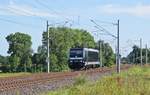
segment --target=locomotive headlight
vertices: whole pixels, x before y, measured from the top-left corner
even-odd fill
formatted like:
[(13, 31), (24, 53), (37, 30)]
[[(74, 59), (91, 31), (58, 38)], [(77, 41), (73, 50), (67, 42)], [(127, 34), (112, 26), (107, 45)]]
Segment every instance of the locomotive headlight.
[(70, 60), (71, 63), (74, 61)]
[(79, 61), (82, 62), (82, 60)]

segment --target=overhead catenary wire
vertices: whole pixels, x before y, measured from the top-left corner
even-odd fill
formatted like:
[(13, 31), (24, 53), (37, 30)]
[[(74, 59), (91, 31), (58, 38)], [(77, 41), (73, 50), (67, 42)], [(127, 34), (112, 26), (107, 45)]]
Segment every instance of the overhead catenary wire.
[[(25, 9), (18, 9), (19, 8), (11, 7), (11, 6), (8, 6), (7, 9), (0, 8), (1, 10), (4, 10), (9, 12), (15, 14), (15, 12), (14, 11), (18, 12), (19, 11), (19, 12), (22, 12), (22, 14), (23, 16), (30, 16), (30, 17), (35, 17), (41, 20), (44, 20), (44, 21), (50, 20), (49, 19), (42, 16), (39, 16), (37, 14), (29, 12), (29, 10), (25, 10)], [(31, 5), (31, 3), (29, 4), (32, 6), (31, 8), (33, 8), (35, 9), (38, 10), (38, 8), (35, 5), (32, 4), (32, 5)], [(15, 1), (12, 2), (17, 3)], [(15, 10), (13, 11), (13, 10)]]
[[(13, 10), (18, 12), (19, 11), (19, 12), (23, 12), (22, 16), (30, 16), (30, 17), (33, 16), (34, 17), (40, 18), (41, 20), (47, 20), (41, 17), (31, 14), (27, 12), (26, 11), (20, 10), (19, 9), (13, 8), (12, 7), (8, 7), (7, 9), (0, 8), (0, 10), (6, 11), (15, 15), (16, 13), (12, 11)], [(14, 23), (14, 22), (17, 24), (19, 23), (16, 21), (0, 18), (3, 19), (3, 21), (5, 20), (6, 21), (8, 22)], [(36, 25), (31, 25), (31, 24), (24, 24), (24, 25), (28, 25), (28, 26), (31, 25), (31, 26), (36, 26), (37, 27)], [(20, 23), (20, 24), (23, 24), (23, 23)], [(39, 26), (38, 26), (39, 27)]]
[[(67, 15), (65, 15), (60, 13), (51, 8), (46, 4), (38, 0), (35, 0), (38, 5), (39, 3), (39, 5), (44, 7), (45, 8), (49, 10), (49, 12), (52, 12), (57, 15), (59, 15), (57, 16), (62, 15), (60, 16), (67, 20), (70, 21), (74, 21), (69, 18), (65, 16)], [(50, 10), (51, 10), (52, 11), (50, 11)]]
[[(47, 18), (49, 17), (39, 16), (35, 13), (32, 13), (28, 10), (15, 8), (15, 7), (8, 6), (7, 9), (5, 9), (1, 8), (1, 10), (7, 11), (11, 13), (16, 14), (16, 13), (17, 12), (21, 12), (23, 13), (19, 15), (26, 16), (35, 17), (41, 20), (42, 20), (46, 21), (51, 19)], [(34, 4), (30, 2), (31, 3), (28, 2), (28, 3), (33, 6), (31, 7), (37, 10), (40, 9), (36, 6), (34, 5), (36, 4)], [(69, 20), (66, 21), (74, 23), (73, 22), (75, 21), (71, 20), (67, 19)], [(43, 5), (44, 7), (44, 3), (42, 3)], [(14, 3), (16, 2), (14, 1), (13, 1)], [(51, 14), (53, 13), (48, 13)], [(39, 0), (39, 2), (40, 2), (40, 1)], [(45, 3), (45, 5), (46, 5), (46, 4)], [(50, 8), (49, 7), (49, 9), (50, 9)], [(51, 21), (51, 22), (52, 22), (53, 21)], [(27, 2), (26, 2), (26, 3), (27, 3)], [(15, 11), (16, 11), (16, 12), (15, 12)]]
[(19, 22), (12, 20), (1, 18), (0, 19), (2, 21), (12, 23), (17, 24), (23, 26), (27, 26), (33, 28), (38, 27), (40, 26), (36, 26), (31, 24), (27, 24)]
[[(34, 9), (39, 10), (39, 9), (36, 4), (35, 6), (35, 3), (34, 3), (23, 1), (33, 7)], [(39, 16), (39, 19), (46, 21), (49, 20), (49, 21), (51, 20), (47, 17), (41, 16)], [(51, 14), (53, 13), (48, 12)], [(38, 15), (33, 15), (36, 16)]]
[[(105, 32), (109, 35), (115, 38), (118, 38), (116, 36), (112, 34), (104, 28), (96, 23), (95, 22), (94, 20), (89, 20), (92, 22), (96, 25), (95, 28), (100, 29), (98, 30)], [(97, 28), (97, 26), (98, 26), (98, 27)], [(100, 27), (101, 28), (99, 28), (99, 27)]]
[(119, 25), (119, 21), (118, 19), (116, 24), (113, 24), (117, 26), (117, 35), (116, 36), (112, 34), (104, 28), (96, 23), (94, 20), (91, 19), (89, 20), (97, 26), (95, 27), (101, 31), (102, 31), (106, 32), (108, 35), (112, 36), (112, 37), (117, 39), (117, 73), (120, 73), (120, 34), (119, 36), (120, 32), (119, 34), (120, 30), (119, 32), (120, 28), (119, 27), (120, 23)]
[[(109, 36), (108, 35), (107, 33), (99, 33), (95, 35), (99, 36), (98, 35), (98, 34), (103, 35)], [(96, 30), (94, 31), (90, 31), (96, 33), (100, 30)]]
[(30, 13), (26, 10), (22, 10), (11, 7), (8, 7), (8, 9), (12, 9), (11, 10), (7, 10), (10, 12), (15, 14), (15, 12), (11, 11), (12, 10), (19, 11), (19, 12), (23, 12), (24, 14), (21, 15), (26, 16), (30, 16), (31, 17), (32, 16), (38, 18), (42, 20), (46, 20), (44, 21), (48, 20), (40, 16), (35, 15), (37, 14), (31, 13)]
[(112, 23), (112, 22), (105, 21), (94, 19), (96, 21), (100, 23), (102, 23), (112, 25), (116, 25), (116, 23)]
[[(12, 13), (12, 15), (16, 15), (17, 17), (16, 13), (17, 12), (22, 12), (22, 13), (18, 15), (26, 16), (27, 18), (27, 16), (39, 18), (39, 19), (47, 21), (45, 20), (48, 20), (44, 18), (36, 15), (36, 14), (28, 12), (28, 10), (24, 10), (12, 7), (8, 6), (7, 8), (0, 8), (0, 10), (1, 10), (5, 12)], [(12, 20), (11, 21), (9, 17), (9, 19), (7, 18), (0, 18), (1, 21), (3, 21), (16, 24), (24, 26), (33, 27), (40, 27), (36, 25), (22, 23), (17, 21)], [(15, 12), (15, 11), (16, 11), (16, 12)]]

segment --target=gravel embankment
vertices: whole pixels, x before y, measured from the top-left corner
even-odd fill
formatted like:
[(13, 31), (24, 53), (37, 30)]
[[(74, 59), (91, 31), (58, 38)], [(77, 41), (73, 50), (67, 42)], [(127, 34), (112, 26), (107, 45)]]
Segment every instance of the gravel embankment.
[[(115, 71), (113, 68), (113, 70), (103, 71), (105, 70), (97, 71), (96, 72), (92, 70), (92, 72), (88, 71), (89, 72), (84, 71), (80, 72), (70, 72), (70, 74), (65, 76), (66, 75), (62, 76), (61, 74), (61, 77), (57, 77), (55, 80), (55, 78), (53, 79), (44, 79), (47, 78), (52, 78), (50, 77), (46, 77), (42, 79), (44, 80), (42, 80), (38, 77), (40, 80), (40, 81), (35, 80), (36, 79), (35, 77), (32, 81), (35, 83), (29, 82), (29, 83), (25, 85), (24, 84), (20, 84), (18, 85), (22, 85), (24, 86), (19, 86), (14, 89), (7, 90), (10, 88), (8, 86), (8, 89), (4, 91), (1, 88), (0, 91), (0, 95), (41, 95), (43, 93), (47, 93), (45, 92), (50, 91), (58, 89), (66, 86), (70, 86), (74, 83), (75, 79), (74, 78), (80, 74), (82, 74), (86, 72), (86, 76), (88, 81), (93, 81), (93, 82), (101, 78), (102, 76), (111, 75), (111, 73)], [(29, 79), (31, 80), (33, 78), (28, 77), (30, 78), (26, 78), (26, 80)], [(0, 88), (2, 85), (3, 84), (0, 84)], [(37, 81), (38, 82), (34, 82), (34, 80)], [(47, 76), (47, 75), (48, 74), (44, 75)], [(43, 77), (45, 76), (40, 76)], [(1, 79), (0, 81), (1, 83)]]

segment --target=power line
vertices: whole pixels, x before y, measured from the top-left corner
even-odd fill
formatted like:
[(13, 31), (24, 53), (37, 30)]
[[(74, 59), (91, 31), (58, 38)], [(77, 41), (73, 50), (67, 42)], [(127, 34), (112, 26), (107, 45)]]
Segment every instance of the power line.
[[(36, 3), (41, 6), (47, 9), (48, 9), (49, 12), (51, 12), (52, 15), (52, 13), (57, 15), (61, 15), (61, 17), (65, 18), (67, 21), (68, 22), (72, 23), (73, 25), (74, 21), (67, 17), (66, 16), (68, 15), (65, 15), (56, 11), (48, 6), (48, 5), (44, 3), (39, 0), (35, 0)], [(80, 17), (79, 15), (77, 19), (78, 23), (79, 25)], [(37, 9), (37, 8), (34, 4), (33, 7)], [(70, 15), (73, 16), (75, 15)], [(30, 2), (30, 4), (31, 4), (31, 3)], [(50, 11), (50, 10), (51, 10), (52, 11)]]
[(6, 9), (0, 8), (0, 10), (8, 11), (9, 13), (13, 13), (15, 16), (16, 13), (11, 10), (13, 10), (18, 12), (19, 11), (23, 13), (23, 14), (20, 15), (27, 16), (28, 15), (36, 17), (42, 20), (48, 20), (34, 14), (29, 13), (25, 11), (14, 8), (10, 7), (7, 8), (9, 9)]
[(96, 26), (97, 30), (98, 28), (99, 30), (104, 32), (108, 34), (106, 35), (109, 35), (115, 38), (116, 38), (116, 36), (108, 32), (107, 30), (100, 26), (102, 29), (100, 29), (100, 28)]
[[(35, 4), (30, 2), (31, 3), (28, 2), (24, 2), (27, 3), (33, 7), (35, 9), (39, 10), (39, 9)], [(48, 19), (46, 17), (34, 15), (35, 16), (39, 17), (42, 21), (43, 20), (47, 21)]]
[[(8, 5), (8, 9), (10, 10), (7, 10), (13, 13), (16, 13), (11, 11), (12, 9), (18, 12), (19, 11), (25, 13), (27, 15), (34, 15), (30, 13), (29, 14), (28, 10), (23, 10), (12, 7), (9, 7)], [(13, 3), (16, 3), (14, 0)]]
[[(14, 11), (18, 12), (19, 11), (19, 12), (22, 12), (22, 14), (21, 15), (23, 15), (23, 16), (33, 16), (45, 21), (44, 20), (46, 21), (47, 19), (44, 18), (33, 13), (32, 13), (27, 10), (18, 9), (13, 7), (7, 7), (7, 9), (0, 8), (2, 10), (4, 10), (14, 14), (16, 14)], [(31, 6), (37, 9), (37, 7), (35, 7), (34, 5)], [(15, 3), (15, 1), (13, 1)], [(13, 11), (13, 10), (15, 10)]]
[[(89, 20), (94, 23), (96, 26), (95, 26), (97, 29), (99, 29), (100, 31), (106, 32), (109, 35), (115, 38), (117, 38), (116, 36), (107, 31), (106, 29), (96, 23), (96, 24), (94, 20)], [(97, 27), (97, 26), (99, 26)], [(99, 27), (101, 27), (99, 28)], [(101, 29), (100, 29), (101, 28)]]
[(117, 36), (114, 35), (109, 32), (104, 28), (96, 23), (94, 20), (89, 20), (96, 25), (95, 27), (101, 31), (105, 32), (109, 35), (117, 39), (117, 73), (120, 73), (120, 37), (119, 33), (120, 35), (119, 31), (120, 33), (119, 28), (120, 30), (119, 25), (119, 19), (116, 24), (112, 24), (115, 25), (117, 25)]
[(93, 31), (90, 32), (94, 32), (98, 37), (98, 34), (102, 35), (104, 35), (108, 36), (108, 34), (104, 33), (97, 33), (99, 34), (96, 33), (100, 30), (97, 30)]
[(74, 21), (64, 16), (64, 14), (59, 13), (57, 12), (53, 9), (49, 8), (50, 7), (46, 4), (38, 0), (35, 0), (37, 4), (38, 4), (49, 10), (51, 10), (50, 13), (52, 11), (54, 14), (63, 16), (63, 18), (64, 18), (70, 21)]
[(9, 10), (7, 10), (13, 13), (16, 13), (10, 10), (14, 10), (18, 12), (19, 11), (25, 14), (21, 14), (25, 16), (28, 15), (34, 15), (24, 10), (17, 9), (12, 7), (8, 7)]
[(11, 10), (14, 10), (18, 12), (19, 11), (25, 14), (23, 15), (26, 16), (28, 15), (29, 16), (33, 16), (38, 18), (42, 20), (48, 20), (41, 17), (36, 15), (37, 14), (32, 13), (32, 14), (24, 10), (16, 9), (17, 8), (7, 7), (10, 9), (12, 9), (7, 11), (10, 11), (10, 12), (15, 14), (15, 12), (11, 11)]
[(11, 20), (2, 18), (0, 18), (1, 21), (12, 23), (24, 26), (33, 27), (31, 28), (36, 27), (40, 27), (38, 26), (37, 26), (29, 24), (22, 23)]
[(23, 25), (22, 24), (15, 21), (10, 20), (6, 19), (4, 19), (0, 18), (0, 20), (7, 22), (18, 24), (21, 25), (19, 24)]
[(107, 21), (97, 20), (93, 19), (96, 21), (100, 23), (102, 23), (112, 25), (116, 25), (116, 23), (109, 22)]
[[(42, 20), (46, 20), (45, 21), (49, 20), (49, 19), (42, 16), (39, 16), (35, 14), (28, 11), (29, 10), (24, 10), (11, 7), (8, 7), (8, 9), (9, 9), (11, 10), (7, 10), (8, 11), (15, 14), (15, 12), (11, 11), (12, 10), (14, 10), (18, 12), (18, 11), (22, 12), (22, 15), (26, 16), (27, 15), (36, 17)], [(46, 6), (46, 8), (50, 9), (48, 10), (52, 10), (53, 9), (51, 9), (45, 4), (37, 0), (36, 0), (37, 2), (38, 3), (44, 7)], [(32, 3), (27, 2), (32, 6), (32, 7), (38, 10), (39, 8)], [(66, 18), (69, 23), (69, 21), (73, 22), (73, 20)], [(55, 14), (59, 15), (59, 13), (55, 12), (54, 10), (52, 11), (56, 13)], [(6, 8), (5, 10), (6, 12)], [(14, 2), (15, 2), (15, 1), (14, 0)], [(52, 13), (51, 12), (51, 14), (52, 14)]]

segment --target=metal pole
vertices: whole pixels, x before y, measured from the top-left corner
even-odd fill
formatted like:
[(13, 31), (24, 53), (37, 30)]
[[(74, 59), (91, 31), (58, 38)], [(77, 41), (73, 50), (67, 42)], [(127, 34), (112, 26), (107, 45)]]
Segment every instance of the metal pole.
[(115, 44), (115, 49), (116, 57), (115, 55), (116, 59), (116, 67), (117, 65), (117, 46)]
[(49, 69), (50, 60), (49, 57), (49, 25), (47, 20), (47, 72), (49, 73), (50, 70)]
[(146, 65), (147, 63), (147, 43), (146, 45)]
[(142, 65), (142, 39), (140, 39), (140, 53), (141, 63), (141, 67)]
[(136, 53), (136, 64), (138, 64), (138, 50)]
[(103, 64), (102, 61), (102, 55), (103, 57), (102, 52), (102, 43), (99, 39), (99, 47), (100, 51), (99, 49), (100, 53), (100, 60), (101, 68)]
[(119, 35), (119, 21), (118, 19), (117, 26), (118, 26), (117, 29), (117, 73), (120, 73), (120, 54), (119, 47), (120, 49), (119, 44), (119, 38), (120, 40)]
[(135, 64), (135, 53), (133, 51), (133, 64)]

